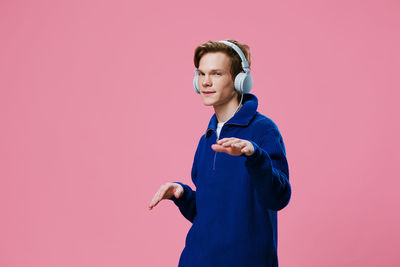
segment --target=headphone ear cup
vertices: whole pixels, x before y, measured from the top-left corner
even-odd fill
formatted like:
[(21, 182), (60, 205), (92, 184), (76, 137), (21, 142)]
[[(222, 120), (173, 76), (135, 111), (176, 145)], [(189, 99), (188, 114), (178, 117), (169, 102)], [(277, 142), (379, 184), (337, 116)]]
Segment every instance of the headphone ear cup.
[(250, 73), (247, 73), (244, 78), (243, 80), (242, 87), (243, 93), (249, 93), (252, 88), (253, 84), (253, 79)]
[(195, 69), (195, 75), (193, 81), (193, 85), (196, 92), (196, 93), (200, 94), (200, 91), (198, 87), (198, 76), (197, 69)]
[(234, 86), (236, 90), (240, 93), (246, 93), (250, 92), (251, 89), (253, 84), (253, 79), (250, 73), (245, 73), (241, 72), (235, 77)]
[(245, 78), (246, 74), (244, 73), (240, 73), (238, 74), (237, 74), (235, 78), (234, 83), (235, 90), (239, 93), (243, 93), (243, 82)]

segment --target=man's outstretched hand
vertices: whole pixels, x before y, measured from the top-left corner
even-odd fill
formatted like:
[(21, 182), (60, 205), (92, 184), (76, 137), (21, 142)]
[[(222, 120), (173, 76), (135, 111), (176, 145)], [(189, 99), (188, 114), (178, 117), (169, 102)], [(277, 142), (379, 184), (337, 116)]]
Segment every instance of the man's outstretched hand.
[(173, 195), (177, 198), (179, 198), (183, 195), (184, 191), (183, 187), (180, 184), (176, 183), (172, 183), (168, 182), (170, 183), (163, 184), (156, 193), (152, 199), (149, 205), (149, 210), (150, 210), (154, 207), (163, 199), (170, 199)]
[(215, 151), (220, 152), (224, 152), (235, 156), (242, 155), (243, 153), (247, 156), (253, 155), (254, 151), (254, 147), (252, 143), (250, 141), (233, 137), (230, 138), (224, 138), (220, 140), (217, 141), (217, 144), (214, 144), (210, 147)]

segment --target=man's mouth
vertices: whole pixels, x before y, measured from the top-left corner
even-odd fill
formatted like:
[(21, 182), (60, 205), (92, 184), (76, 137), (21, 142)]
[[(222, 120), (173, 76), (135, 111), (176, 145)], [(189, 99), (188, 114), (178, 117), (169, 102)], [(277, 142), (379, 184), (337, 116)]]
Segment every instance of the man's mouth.
[(215, 91), (202, 91), (203, 93), (203, 95), (207, 96), (211, 95), (215, 93)]

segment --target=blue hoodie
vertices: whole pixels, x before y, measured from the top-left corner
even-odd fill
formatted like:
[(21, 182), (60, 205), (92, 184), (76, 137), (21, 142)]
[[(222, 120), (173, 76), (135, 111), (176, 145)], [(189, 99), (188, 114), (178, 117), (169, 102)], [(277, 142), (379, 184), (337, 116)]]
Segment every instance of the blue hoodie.
[(211, 118), (207, 130), (201, 137), (195, 153), (191, 174), (192, 181), (196, 187), (196, 191), (189, 186), (180, 182), (184, 189), (183, 195), (178, 199), (173, 196), (171, 200), (177, 205), (182, 215), (192, 223), (187, 235), (184, 248), (179, 260), (179, 267), (219, 267), (223, 266), (236, 267), (278, 267), (277, 250), (277, 211), (283, 209), (289, 202), (291, 195), (291, 187), (289, 181), (289, 172), (284, 143), (276, 124), (270, 119), (257, 111), (258, 101), (254, 94), (243, 94), (243, 105), (235, 115), (224, 124), (221, 130), (219, 139), (227, 137), (234, 137), (251, 141), (256, 151), (250, 156), (243, 154), (239, 156), (233, 156), (223, 152), (216, 152), (210, 147), (217, 142), (216, 127), (218, 122), (215, 113)]

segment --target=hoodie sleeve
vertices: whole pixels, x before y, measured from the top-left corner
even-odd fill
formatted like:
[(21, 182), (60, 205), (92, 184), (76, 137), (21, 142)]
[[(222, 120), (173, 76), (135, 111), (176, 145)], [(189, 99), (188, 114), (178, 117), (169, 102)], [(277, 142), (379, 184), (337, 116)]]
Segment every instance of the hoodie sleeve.
[(249, 156), (246, 156), (245, 164), (258, 198), (262, 206), (266, 209), (278, 211), (284, 208), (289, 202), (291, 195), (291, 187), (289, 181), (289, 172), (284, 143), (282, 138), (277, 128), (273, 127), (263, 134), (257, 143), (253, 141), (249, 140), (253, 145), (255, 150), (253, 154)]
[[(190, 186), (180, 182), (173, 182), (179, 184), (183, 187), (184, 191), (183, 195), (179, 198), (177, 198), (173, 196), (169, 199), (172, 200), (179, 209), (182, 215), (191, 222), (193, 223), (195, 217), (197, 213), (196, 206), (196, 191), (192, 190)], [(197, 187), (197, 164), (198, 154), (200, 144), (199, 144), (196, 150), (192, 167), (191, 172), (191, 177), (193, 182)]]

